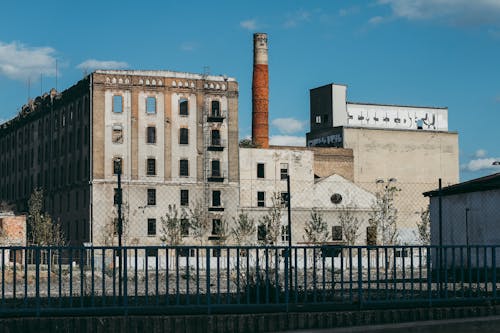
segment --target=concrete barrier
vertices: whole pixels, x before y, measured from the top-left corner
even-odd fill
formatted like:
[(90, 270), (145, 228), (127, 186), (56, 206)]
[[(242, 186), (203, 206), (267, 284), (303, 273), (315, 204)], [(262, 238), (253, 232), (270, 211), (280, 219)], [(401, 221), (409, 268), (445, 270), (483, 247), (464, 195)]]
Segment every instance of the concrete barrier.
[(0, 318), (0, 333), (30, 332), (41, 333), (45, 332), (112, 333), (129, 332), (133, 333), (156, 332), (212, 333), (241, 332), (275, 332), (292, 330), (323, 329), (369, 325), (401, 323), (413, 321), (442, 320), (500, 315), (500, 305), (484, 306), (424, 308), (389, 310), (372, 310), (352, 311), (281, 313), (213, 315), (169, 316), (135, 316), (71, 317), (38, 317)]

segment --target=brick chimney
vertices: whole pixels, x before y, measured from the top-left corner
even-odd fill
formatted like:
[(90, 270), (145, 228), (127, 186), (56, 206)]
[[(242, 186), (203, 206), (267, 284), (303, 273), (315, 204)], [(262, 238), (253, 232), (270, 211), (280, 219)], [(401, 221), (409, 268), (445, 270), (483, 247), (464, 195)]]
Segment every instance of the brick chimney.
[(268, 55), (267, 34), (263, 33), (254, 33), (254, 63), (253, 70), (252, 93), (252, 142), (257, 146), (261, 148), (269, 148), (268, 127), (268, 99), (269, 95), (268, 78)]

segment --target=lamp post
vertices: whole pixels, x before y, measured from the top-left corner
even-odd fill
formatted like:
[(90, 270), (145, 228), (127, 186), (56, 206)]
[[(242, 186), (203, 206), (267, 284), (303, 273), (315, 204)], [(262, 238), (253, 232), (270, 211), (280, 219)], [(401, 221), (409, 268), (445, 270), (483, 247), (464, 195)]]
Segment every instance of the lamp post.
[(287, 184), (287, 208), (288, 230), (288, 242), (289, 264), (289, 275), (290, 273), (289, 281), (290, 279), (289, 289), (291, 289), (293, 280), (292, 275), (293, 270), (292, 269), (292, 242), (291, 221), (291, 191), (290, 180), (290, 176), (287, 172), (286, 178)]
[(123, 231), (122, 208), (122, 195), (121, 180), (122, 166), (122, 162), (121, 158), (115, 159), (113, 164), (114, 172), (117, 176), (117, 201), (118, 219), (117, 224), (118, 242), (119, 268), (119, 296), (122, 297), (122, 237)]

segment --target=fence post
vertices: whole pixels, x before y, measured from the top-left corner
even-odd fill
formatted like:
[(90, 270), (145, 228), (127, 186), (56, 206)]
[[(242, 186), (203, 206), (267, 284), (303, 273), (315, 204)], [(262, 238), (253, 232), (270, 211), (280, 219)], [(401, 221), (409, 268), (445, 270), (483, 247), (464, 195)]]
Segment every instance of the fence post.
[(443, 258), (443, 244), (442, 217), (442, 180), (443, 179), (439, 178), (439, 187), (438, 204), (438, 208), (439, 236), (439, 247), (438, 276), (439, 294), (441, 295), (443, 287), (442, 284), (442, 280)]
[(497, 291), (496, 288), (497, 279), (496, 274), (497, 269), (496, 264), (496, 246), (492, 246), (492, 292), (493, 298), (496, 298)]
[[(40, 248), (36, 246), (35, 251), (35, 271), (36, 276), (35, 280), (36, 296), (36, 316), (38, 317), (40, 314), (40, 305), (41, 307), (40, 300)], [(28, 273), (28, 267), (26, 264), (25, 270), (25, 274), (27, 277)], [(25, 283), (27, 283), (27, 280), (25, 280)]]
[(362, 291), (363, 285), (363, 276), (362, 257), (362, 248), (360, 247), (358, 247), (358, 293), (359, 309), (363, 308), (362, 307), (362, 305), (363, 289)]
[(288, 194), (287, 199), (288, 227), (288, 246), (289, 258), (288, 256), (289, 264), (289, 271), (290, 269), (289, 276), (290, 281), (289, 284), (289, 289), (293, 288), (292, 287), (293, 280), (292, 275), (292, 241), (291, 220), (291, 191), (290, 180), (290, 176), (291, 175), (287, 174), (287, 192)]

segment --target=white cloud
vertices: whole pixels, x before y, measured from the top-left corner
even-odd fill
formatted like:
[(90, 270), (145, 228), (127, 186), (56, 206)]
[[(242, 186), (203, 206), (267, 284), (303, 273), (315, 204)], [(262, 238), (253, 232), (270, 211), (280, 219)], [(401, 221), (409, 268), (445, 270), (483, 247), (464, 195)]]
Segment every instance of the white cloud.
[(250, 20), (245, 20), (240, 22), (240, 27), (241, 27), (248, 30), (252, 31), (257, 29), (258, 27), (257, 20), (255, 19), (248, 19)]
[(76, 66), (79, 69), (86, 71), (92, 71), (96, 69), (121, 69), (129, 67), (128, 63), (119, 61), (112, 61), (114, 60), (106, 61), (102, 61), (93, 59), (89, 59), (85, 61)]
[(24, 81), (31, 77), (39, 77), (41, 74), (45, 76), (55, 76), (55, 67), (56, 60), (55, 56), (56, 50), (50, 47), (30, 47), (18, 42), (13, 42), (9, 44), (0, 41), (0, 75), (3, 75), (11, 79)]
[(474, 157), (477, 158), (485, 158), (487, 154), (486, 150), (482, 149), (478, 149), (474, 154)]
[(388, 5), (391, 7), (393, 15), (397, 17), (405, 18), (409, 20), (436, 20), (455, 25), (500, 25), (500, 1), (496, 0), (397, 0), (379, 0), (378, 4)]
[(305, 146), (306, 144), (306, 140), (304, 136), (300, 136), (278, 135), (274, 135), (269, 138), (270, 145), (281, 146)]
[(183, 51), (193, 51), (197, 48), (197, 44), (193, 42), (184, 42), (180, 45), (180, 49)]
[(305, 123), (300, 121), (293, 118), (278, 118), (271, 121), (271, 124), (276, 127), (279, 131), (280, 133), (289, 134), (298, 132), (303, 130)]
[(384, 18), (380, 16), (373, 16), (375, 17), (370, 18), (368, 22), (370, 24), (376, 25), (383, 22), (384, 20)]
[(302, 10), (298, 10), (298, 11), (291, 13), (286, 14), (287, 18), (284, 23), (284, 27), (287, 28), (293, 28), (299, 25), (300, 23), (309, 21), (311, 18), (312, 14), (308, 11)]
[(468, 163), (461, 165), (461, 169), (465, 171), (469, 171), (473, 172), (483, 170), (500, 170), (500, 166), (494, 165), (493, 166), (493, 162), (498, 161), (500, 161), (500, 158), (476, 158), (478, 159), (473, 159), (468, 162)]

